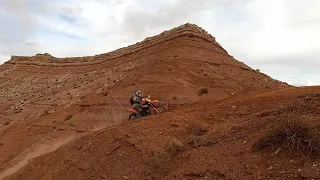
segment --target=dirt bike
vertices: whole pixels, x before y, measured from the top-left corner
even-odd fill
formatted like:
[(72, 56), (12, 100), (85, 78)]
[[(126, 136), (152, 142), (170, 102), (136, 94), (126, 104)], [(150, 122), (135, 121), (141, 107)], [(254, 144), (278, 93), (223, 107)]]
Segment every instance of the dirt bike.
[(142, 99), (143, 104), (142, 107), (142, 112), (140, 113), (136, 110), (132, 108), (128, 110), (131, 112), (131, 113), (129, 117), (129, 121), (132, 120), (140, 119), (142, 117), (148, 116), (153, 114), (151, 113), (158, 114), (165, 112), (165, 108), (163, 106), (159, 105), (160, 101), (156, 100), (150, 100), (150, 95), (147, 97)]

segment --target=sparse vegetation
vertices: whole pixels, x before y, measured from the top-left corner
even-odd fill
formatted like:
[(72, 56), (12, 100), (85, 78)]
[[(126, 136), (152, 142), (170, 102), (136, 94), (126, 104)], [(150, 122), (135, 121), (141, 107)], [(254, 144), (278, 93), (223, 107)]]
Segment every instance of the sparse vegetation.
[(209, 131), (197, 124), (192, 124), (188, 126), (186, 130), (187, 135), (188, 135), (186, 140), (189, 145), (194, 148), (198, 148), (199, 146), (203, 145), (203, 143), (200, 137), (204, 135)]
[(175, 138), (172, 139), (172, 140), (168, 142), (163, 151), (153, 153), (151, 162), (153, 167), (163, 169), (161, 168), (165, 168), (163, 166), (175, 157), (179, 151), (182, 151), (184, 147), (182, 143), (178, 140)]
[(263, 137), (258, 140), (253, 146), (253, 150), (255, 151), (273, 149), (271, 150), (277, 149), (288, 152), (295, 153), (299, 154), (303, 156), (315, 156), (320, 157), (320, 135), (318, 127), (313, 127), (305, 122), (301, 120), (284, 120), (268, 128), (270, 130), (265, 133)]
[(71, 118), (74, 116), (70, 114), (66, 116), (64, 120), (66, 121), (71, 119)]
[(165, 152), (171, 157), (175, 156), (177, 153), (183, 149), (183, 145), (180, 141), (175, 138), (174, 138), (166, 145), (165, 150)]
[(198, 94), (200, 96), (204, 94), (207, 94), (209, 92), (208, 88), (203, 87), (199, 89)]

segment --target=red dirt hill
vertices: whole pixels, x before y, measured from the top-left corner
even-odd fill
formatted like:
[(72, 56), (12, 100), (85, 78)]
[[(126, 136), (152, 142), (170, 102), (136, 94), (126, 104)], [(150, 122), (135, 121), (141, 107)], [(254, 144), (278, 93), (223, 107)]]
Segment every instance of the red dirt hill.
[[(90, 57), (68, 58), (56, 58), (48, 54), (38, 54), (32, 57), (13, 56), (10, 60), (0, 67), (0, 107), (1, 111), (0, 120), (0, 178), (19, 179), (178, 179), (209, 178), (213, 179), (280, 178), (289, 178), (297, 176), (310, 176), (299, 172), (295, 173), (292, 168), (303, 168), (308, 164), (290, 163), (286, 166), (272, 166), (271, 172), (269, 165), (273, 163), (288, 163), (287, 159), (283, 157), (270, 156), (266, 153), (253, 152), (250, 147), (269, 123), (280, 116), (279, 109), (305, 105), (311, 109), (304, 108), (301, 112), (311, 120), (317, 116), (317, 94), (319, 88), (297, 89), (259, 72), (236, 60), (226, 52), (214, 38), (196, 25), (186, 24), (130, 46), (108, 53)], [(129, 98), (137, 88), (164, 102), (170, 112), (133, 122), (128, 122)], [(200, 96), (196, 93), (204, 86), (210, 93)], [(282, 172), (285, 168), (289, 168), (288, 174)], [(297, 115), (289, 110), (287, 114)], [(305, 100), (307, 96), (311, 96), (311, 100)]]

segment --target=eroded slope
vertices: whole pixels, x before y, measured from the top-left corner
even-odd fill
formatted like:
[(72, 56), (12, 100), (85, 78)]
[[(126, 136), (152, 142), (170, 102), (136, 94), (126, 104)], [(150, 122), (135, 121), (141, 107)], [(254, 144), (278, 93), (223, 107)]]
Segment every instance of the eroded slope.
[(297, 179), (301, 178), (312, 179), (320, 178), (319, 171), (320, 159), (310, 159), (275, 147), (269, 151), (261, 151), (255, 152), (252, 147), (271, 125), (287, 118), (303, 119), (303, 122), (318, 126), (320, 117), (319, 101), (320, 90), (318, 86), (313, 88), (294, 88), (278, 91), (274, 94), (270, 93), (243, 96), (239, 96), (219, 102), (206, 101), (195, 105), (185, 105), (165, 114), (133, 122), (116, 125), (99, 131), (79, 139), (57, 150), (42, 157), (37, 158), (27, 166), (7, 179), (193, 179), (197, 178), (202, 179)]
[[(268, 91), (288, 87), (288, 85), (273, 79), (268, 76), (257, 71), (236, 60), (231, 56), (217, 43), (213, 37), (197, 26), (187, 24), (154, 37), (148, 38), (142, 42), (110, 53), (89, 57), (58, 59), (47, 54), (30, 57), (19, 57), (15, 56), (8, 62), (0, 66), (0, 122), (0, 170), (4, 172), (25, 160), (29, 153), (35, 151), (44, 144), (61, 144), (60, 139), (72, 137), (71, 139), (83, 136), (102, 128), (126, 121), (128, 116), (129, 99), (135, 89), (141, 89), (144, 93), (160, 100), (169, 108), (191, 103), (195, 104), (200, 103), (204, 100), (210, 100), (215, 101), (239, 94)], [(208, 88), (209, 93), (203, 96), (198, 96), (197, 92), (202, 87)], [(37, 155), (45, 154), (45, 151)], [(72, 116), (69, 120), (65, 118)]]

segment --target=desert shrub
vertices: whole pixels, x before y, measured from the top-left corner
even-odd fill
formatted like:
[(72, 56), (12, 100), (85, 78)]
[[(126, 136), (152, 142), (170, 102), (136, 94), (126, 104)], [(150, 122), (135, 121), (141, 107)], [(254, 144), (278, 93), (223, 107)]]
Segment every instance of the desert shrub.
[(72, 118), (74, 116), (70, 114), (71, 115), (67, 115), (64, 120), (66, 121)]
[(173, 98), (173, 100), (177, 100), (178, 99), (175, 95)]
[(173, 139), (167, 143), (163, 151), (153, 153), (152, 156), (151, 162), (153, 167), (158, 168), (162, 168), (171, 160), (176, 156), (178, 152), (183, 150), (183, 145), (180, 141), (175, 138)]
[(180, 141), (175, 138), (173, 138), (165, 147), (164, 153), (165, 151), (170, 157), (174, 157), (177, 153), (183, 149), (183, 145)]
[(199, 89), (198, 94), (200, 96), (204, 94), (207, 94), (209, 92), (208, 88), (203, 87)]
[(152, 167), (158, 170), (163, 169), (164, 169), (165, 164), (170, 160), (170, 158), (168, 154), (164, 152), (160, 151), (162, 152), (153, 152), (151, 160), (151, 167)]
[(303, 156), (318, 156), (319, 158), (320, 152), (320, 139), (319, 128), (310, 126), (305, 122), (301, 120), (287, 120), (281, 121), (279, 123), (268, 128), (269, 129), (257, 142), (253, 144), (253, 151), (272, 149), (277, 148), (291, 153), (295, 153), (299, 154)]
[(204, 139), (199, 136), (203, 136), (204, 135), (209, 131), (207, 130), (198, 124), (191, 124), (187, 127), (186, 131), (187, 135), (187, 139), (186, 140), (188, 145), (189, 145), (194, 148), (198, 148), (198, 147), (203, 145), (204, 141)]

